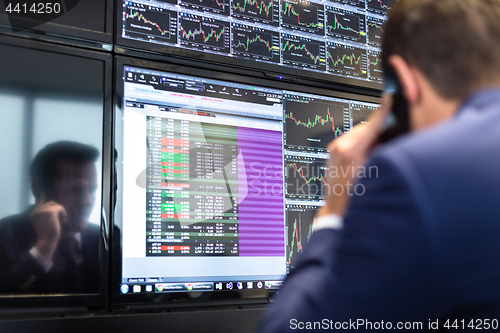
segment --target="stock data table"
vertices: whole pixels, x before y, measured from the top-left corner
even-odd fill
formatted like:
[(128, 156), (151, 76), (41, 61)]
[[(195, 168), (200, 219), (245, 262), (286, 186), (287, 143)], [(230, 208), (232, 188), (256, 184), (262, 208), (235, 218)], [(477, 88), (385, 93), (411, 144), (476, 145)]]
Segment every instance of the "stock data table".
[(176, 119), (148, 117), (147, 136), (150, 151), (147, 163), (147, 254), (151, 256), (156, 255), (238, 255), (238, 193), (237, 132), (228, 127)]

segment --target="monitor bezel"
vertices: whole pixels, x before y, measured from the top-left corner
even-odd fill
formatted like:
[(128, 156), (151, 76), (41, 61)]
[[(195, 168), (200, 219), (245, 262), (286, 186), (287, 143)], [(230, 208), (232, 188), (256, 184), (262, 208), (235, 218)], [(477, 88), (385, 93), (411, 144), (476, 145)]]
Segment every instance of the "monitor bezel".
[(280, 81), (296, 82), (300, 80), (308, 80), (310, 85), (321, 86), (327, 86), (327, 88), (334, 89), (339, 85), (356, 87), (374, 91), (379, 91), (383, 89), (383, 83), (366, 81), (330, 74), (271, 64), (272, 63), (258, 62), (239, 58), (192, 50), (179, 47), (156, 44), (122, 37), (122, 5), (123, 1), (117, 0), (115, 18), (115, 46), (122, 47), (124, 50), (116, 52), (128, 53), (125, 50), (136, 51), (141, 51), (154, 55), (162, 57), (166, 60), (176, 58), (180, 60), (185, 59), (191, 59), (197, 62), (198, 67), (210, 69), (213, 64), (217, 64), (226, 67), (226, 71), (232, 72), (236, 69), (240, 69), (252, 71), (254, 76), (268, 78), (274, 78), (283, 77)]
[(103, 97), (103, 131), (102, 154), (102, 197), (101, 208), (102, 212), (101, 223), (101, 237), (104, 241), (100, 246), (100, 263), (101, 277), (99, 293), (77, 294), (66, 294), (36, 295), (18, 294), (0, 295), (0, 317), (16, 314), (59, 313), (88, 312), (88, 311), (101, 312), (106, 311), (108, 302), (109, 268), (109, 249), (102, 244), (109, 240), (108, 227), (104, 221), (110, 221), (111, 200), (109, 196), (111, 184), (109, 180), (111, 176), (110, 162), (113, 156), (111, 152), (112, 108), (112, 56), (109, 54), (38, 41), (34, 41), (0, 34), (0, 44), (51, 53), (55, 53), (101, 61), (103, 66), (103, 79), (102, 83)]
[[(212, 306), (252, 304), (262, 304), (269, 303), (269, 299), (275, 294), (276, 290), (258, 293), (254, 291), (242, 290), (226, 293), (219, 291), (208, 291), (213, 295), (218, 294), (215, 299), (176, 299), (175, 293), (167, 294), (159, 294), (155, 293), (147, 294), (143, 293), (137, 294), (131, 293), (123, 294), (119, 292), (122, 281), (121, 271), (122, 255), (122, 245), (120, 237), (121, 223), (116, 217), (113, 221), (113, 228), (111, 236), (113, 247), (111, 263), (112, 263), (110, 288), (111, 306), (112, 311), (131, 311), (144, 310), (153, 308), (158, 309), (201, 306), (203, 307)], [(293, 91), (336, 98), (340, 98), (372, 103), (380, 103), (380, 97), (328, 90), (311, 86), (305, 86), (281, 81), (277, 82), (267, 79), (262, 79), (239, 74), (231, 74), (219, 71), (216, 65), (211, 69), (199, 69), (193, 61), (191, 67), (184, 63), (180, 65), (167, 62), (157, 62), (133, 57), (115, 56), (115, 72), (114, 133), (119, 133), (115, 126), (121, 126), (117, 123), (123, 116), (124, 67), (127, 66), (207, 78), (235, 83), (255, 85), (267, 88)], [(118, 150), (118, 154), (123, 147), (113, 136), (113, 148)], [(116, 211), (123, 209), (121, 203), (117, 202)], [(118, 189), (121, 185), (118, 180)], [(234, 295), (239, 295), (235, 300)], [(170, 295), (160, 297), (158, 295)], [(168, 300), (158, 300), (162, 298)]]
[(36, 38), (41, 35), (43, 39), (66, 44), (103, 49), (111, 50), (111, 46), (107, 46), (113, 44), (114, 22), (114, 0), (101, 0), (105, 2), (105, 16), (104, 31), (90, 30), (49, 22), (43, 24), (43, 27), (37, 26), (30, 29), (26, 29), (17, 32), (13, 32), (10, 24), (7, 15), (0, 15), (0, 32), (9, 34)]

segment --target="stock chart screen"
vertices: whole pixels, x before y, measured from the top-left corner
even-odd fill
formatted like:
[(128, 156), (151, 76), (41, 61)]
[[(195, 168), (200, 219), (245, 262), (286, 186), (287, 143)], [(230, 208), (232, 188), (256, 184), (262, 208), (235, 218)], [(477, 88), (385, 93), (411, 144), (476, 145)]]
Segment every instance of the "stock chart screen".
[(349, 131), (350, 127), (350, 107), (349, 102), (344, 100), (310, 95), (298, 94), (285, 94), (285, 146), (289, 149), (294, 149), (308, 151), (326, 152), (328, 143), (334, 139), (343, 135)]
[[(328, 143), (349, 133), (354, 125), (363, 122), (377, 108), (377, 104), (354, 100), (276, 89), (160, 71), (124, 66), (123, 117), (119, 117), (123, 140), (119, 156), (123, 156), (120, 188), (122, 200), (123, 255), (122, 284), (144, 282), (138, 288), (144, 292), (148, 281), (156, 282), (154, 292), (200, 291), (189, 287), (197, 284), (206, 291), (230, 290), (231, 284), (245, 290), (260, 285), (264, 288), (277, 288), (314, 232), (316, 210), (323, 205), (327, 189), (328, 161)], [(240, 29), (251, 30), (246, 24)]]
[(298, 254), (302, 253), (305, 246), (313, 234), (316, 221), (315, 217), (317, 210), (321, 207), (321, 203), (307, 202), (292, 202), (286, 205), (288, 226), (287, 234), (288, 238), (287, 255), (287, 260), (288, 270), (293, 269)]
[(324, 205), (325, 196), (328, 190), (327, 178), (328, 174), (329, 143), (344, 135), (348, 135), (354, 125), (366, 122), (371, 113), (377, 109), (379, 105), (371, 103), (289, 91), (285, 91), (283, 97), (284, 126), (283, 130), (285, 191), (287, 240), (287, 270), (292, 269), (297, 256), (313, 234), (316, 221), (315, 216), (318, 209)]
[(387, 14), (396, 0), (336, 0), (330, 1), (282, 0), (126, 0), (122, 2), (122, 15), (121, 38), (149, 43), (149, 48), (158, 49), (161, 45), (175, 47), (253, 61), (256, 67), (258, 62), (299, 69), (371, 82), (383, 82), (380, 60), (380, 50), (384, 26), (387, 19)]

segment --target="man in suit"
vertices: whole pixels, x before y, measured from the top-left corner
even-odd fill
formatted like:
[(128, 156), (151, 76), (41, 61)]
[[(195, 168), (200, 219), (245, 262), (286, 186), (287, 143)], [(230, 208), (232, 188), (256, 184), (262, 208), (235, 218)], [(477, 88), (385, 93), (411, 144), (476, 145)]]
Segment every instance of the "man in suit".
[(32, 191), (36, 199), (36, 204), (21, 214), (6, 217), (0, 221), (0, 293), (86, 293), (99, 291), (99, 262), (100, 228), (96, 225), (89, 224), (88, 220), (95, 203), (95, 194), (97, 187), (97, 176), (95, 163), (100, 154), (96, 148), (76, 142), (60, 141), (48, 145), (38, 152), (31, 165), (30, 171)]
[[(383, 47), (383, 61), (397, 76), (408, 104), (411, 132), (374, 149), (390, 107), (389, 99), (384, 99), (381, 109), (375, 113), (370, 122), (354, 129), (352, 133), (331, 143), (330, 169), (349, 171), (336, 176), (329, 173), (330, 192), (323, 209), (319, 212), (315, 232), (262, 323), (261, 332), (279, 332), (306, 329), (354, 329), (368, 331), (384, 329), (405, 329), (410, 331), (447, 330), (473, 331), (477, 328), (498, 329), (500, 317), (500, 0), (401, 0), (394, 5), (386, 26)], [(357, 173), (367, 160), (373, 171), (371, 177)], [(357, 195), (349, 196), (347, 188), (357, 181)], [(353, 178), (352, 168), (361, 179)]]

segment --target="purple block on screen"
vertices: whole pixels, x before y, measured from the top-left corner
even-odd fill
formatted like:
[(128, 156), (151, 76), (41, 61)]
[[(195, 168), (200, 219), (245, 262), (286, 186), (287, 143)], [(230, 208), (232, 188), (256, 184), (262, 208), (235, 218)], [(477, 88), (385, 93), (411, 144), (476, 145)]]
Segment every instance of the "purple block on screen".
[(282, 132), (276, 131), (239, 127), (238, 132), (238, 144), (244, 162), (238, 166), (240, 187), (244, 187), (248, 194), (239, 204), (239, 233), (240, 241), (239, 252), (240, 256), (257, 256), (272, 257), (285, 255), (284, 222), (283, 170), (283, 155)]

